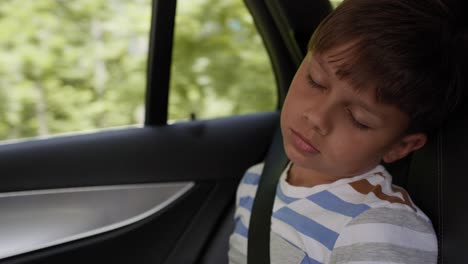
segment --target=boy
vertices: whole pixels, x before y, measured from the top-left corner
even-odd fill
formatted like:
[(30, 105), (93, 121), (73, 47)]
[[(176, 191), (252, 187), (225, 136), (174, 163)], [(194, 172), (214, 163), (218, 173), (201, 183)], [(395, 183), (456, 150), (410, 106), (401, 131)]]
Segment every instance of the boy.
[[(393, 185), (391, 176), (379, 162), (393, 163), (426, 144), (426, 134), (439, 126), (462, 97), (462, 78), (463, 48), (466, 43), (463, 30), (454, 28), (452, 16), (438, 0), (346, 0), (321, 23), (311, 39), (308, 53), (292, 81), (281, 115), (281, 126), (286, 154), (291, 161), (279, 180), (271, 219), (270, 258), (272, 263), (437, 263), (437, 240), (430, 220), (412, 201), (404, 190)], [(237, 191), (236, 227), (230, 239), (229, 263), (246, 263), (247, 237), (250, 214), (263, 164), (248, 169)]]

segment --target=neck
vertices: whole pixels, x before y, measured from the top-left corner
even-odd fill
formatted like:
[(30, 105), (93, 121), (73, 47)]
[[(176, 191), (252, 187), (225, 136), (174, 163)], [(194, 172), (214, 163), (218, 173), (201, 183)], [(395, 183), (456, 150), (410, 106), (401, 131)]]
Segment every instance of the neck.
[(311, 187), (323, 184), (331, 183), (337, 180), (339, 178), (328, 175), (323, 174), (313, 170), (300, 167), (296, 166), (293, 164), (288, 172), (287, 182), (293, 186), (306, 187)]

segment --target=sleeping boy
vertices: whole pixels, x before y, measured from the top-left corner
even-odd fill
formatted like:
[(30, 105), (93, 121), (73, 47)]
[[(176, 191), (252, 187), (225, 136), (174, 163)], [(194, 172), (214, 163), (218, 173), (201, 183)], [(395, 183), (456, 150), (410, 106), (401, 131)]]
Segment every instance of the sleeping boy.
[[(271, 263), (437, 263), (437, 239), (430, 220), (412, 201), (406, 191), (392, 184), (392, 177), (380, 163), (393, 163), (425, 145), (428, 134), (441, 125), (461, 99), (463, 91), (463, 50), (467, 43), (464, 30), (456, 27), (454, 19), (446, 7), (438, 0), (346, 0), (323, 20), (311, 38), (307, 53), (290, 86), (281, 114), (281, 128), (286, 153), (290, 162), (279, 179), (271, 220), (270, 255)], [(230, 238), (229, 263), (246, 263), (248, 230), (251, 210), (263, 164), (259, 164), (249, 169), (240, 184), (237, 193), (234, 231)]]

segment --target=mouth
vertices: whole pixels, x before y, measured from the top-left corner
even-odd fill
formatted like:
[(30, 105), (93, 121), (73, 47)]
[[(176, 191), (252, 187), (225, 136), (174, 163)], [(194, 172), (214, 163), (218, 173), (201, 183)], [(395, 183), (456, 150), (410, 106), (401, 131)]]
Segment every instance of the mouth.
[(298, 132), (292, 129), (290, 129), (292, 133), (292, 141), (295, 147), (301, 151), (309, 154), (313, 154), (320, 153), (320, 151), (314, 147), (314, 145), (308, 140)]

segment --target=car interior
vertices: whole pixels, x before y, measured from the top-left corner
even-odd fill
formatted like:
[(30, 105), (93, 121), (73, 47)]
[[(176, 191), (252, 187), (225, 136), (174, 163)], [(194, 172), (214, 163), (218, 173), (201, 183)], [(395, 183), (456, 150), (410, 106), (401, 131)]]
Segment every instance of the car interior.
[[(301, 1), (271, 0), (243, 0), (250, 12), (267, 49), (276, 79), (279, 99), (277, 111), (206, 120), (195, 120), (167, 125), (167, 112), (176, 2), (172, 0), (154, 0), (148, 68), (145, 127), (141, 128), (128, 128), (82, 135), (64, 136), (4, 145), (0, 145), (0, 207), (3, 215), (0, 219), (0, 231), (5, 235), (0, 241), (5, 246), (0, 255), (0, 263), (227, 263), (228, 240), (233, 228), (232, 218), (237, 185), (247, 168), (264, 160), (269, 151), (276, 151), (282, 140), (278, 132), (280, 108), (290, 82), (306, 51), (308, 41), (317, 25), (333, 8), (328, 0)], [(438, 237), (439, 249), (439, 263), (468, 263), (468, 258), (462, 251), (468, 247), (467, 208), (468, 192), (464, 190), (464, 165), (468, 160), (468, 127), (463, 121), (468, 114), (468, 107), (465, 102), (442, 128), (432, 135), (426, 146), (409, 157), (388, 166), (396, 184), (408, 190), (414, 201), (431, 219)], [(82, 221), (93, 224), (92, 232)], [(67, 230), (66, 236), (59, 234), (57, 230)]]

